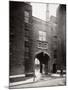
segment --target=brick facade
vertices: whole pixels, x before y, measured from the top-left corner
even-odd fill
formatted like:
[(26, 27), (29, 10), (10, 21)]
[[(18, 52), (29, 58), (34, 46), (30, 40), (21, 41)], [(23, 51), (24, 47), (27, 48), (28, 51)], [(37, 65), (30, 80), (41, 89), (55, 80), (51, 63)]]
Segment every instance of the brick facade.
[(61, 66), (57, 68), (61, 68), (65, 69), (66, 67), (66, 5), (62, 4), (60, 6), (59, 4), (59, 8), (58, 6), (56, 17), (57, 17), (57, 25), (56, 29), (57, 33), (57, 40), (58, 44), (57, 42), (58, 46), (57, 44), (58, 47), (57, 52), (57, 60), (58, 66)]
[(33, 66), (32, 51), (32, 47), (31, 49), (32, 45), (32, 35), (31, 37), (32, 33), (32, 9), (31, 5), (28, 4), (23, 2), (14, 2), (10, 1), (9, 6), (10, 4), (10, 10), (9, 8), (10, 14), (10, 75), (15, 75), (24, 74), (33, 73)]

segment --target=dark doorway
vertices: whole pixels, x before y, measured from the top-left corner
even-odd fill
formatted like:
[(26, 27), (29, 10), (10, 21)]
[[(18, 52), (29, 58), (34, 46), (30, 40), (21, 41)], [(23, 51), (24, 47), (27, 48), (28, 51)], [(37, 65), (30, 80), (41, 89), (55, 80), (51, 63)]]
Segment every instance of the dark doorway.
[(53, 65), (53, 73), (56, 73), (57, 71), (57, 64), (55, 62)]
[[(42, 52), (36, 55), (36, 57), (35, 58), (37, 58), (39, 61), (40, 62), (40, 73), (43, 73), (43, 71), (45, 71), (45, 74), (48, 74), (48, 61), (49, 61), (49, 55), (43, 52)], [(43, 68), (43, 64), (45, 67)], [(43, 70), (44, 69), (44, 70)]]

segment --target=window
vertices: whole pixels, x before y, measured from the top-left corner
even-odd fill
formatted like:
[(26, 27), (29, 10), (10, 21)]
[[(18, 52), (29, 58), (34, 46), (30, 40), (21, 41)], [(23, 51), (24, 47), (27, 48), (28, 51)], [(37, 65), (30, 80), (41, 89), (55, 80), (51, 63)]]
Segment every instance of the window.
[(46, 41), (46, 32), (42, 31), (39, 31), (39, 40), (42, 41)]
[(26, 11), (24, 13), (24, 21), (27, 23), (29, 23), (29, 13), (30, 12)]

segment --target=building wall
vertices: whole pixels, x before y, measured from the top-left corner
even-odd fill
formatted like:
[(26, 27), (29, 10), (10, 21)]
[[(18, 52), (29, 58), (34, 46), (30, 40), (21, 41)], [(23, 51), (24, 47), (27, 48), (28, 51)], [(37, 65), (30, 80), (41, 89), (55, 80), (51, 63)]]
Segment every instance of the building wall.
[[(41, 31), (46, 32), (45, 27), (45, 22), (42, 20), (38, 18), (34, 17), (33, 18), (33, 24), (32, 22), (33, 26), (33, 31), (34, 43), (34, 53), (37, 52), (39, 51), (37, 50), (42, 50), (38, 48), (38, 44), (39, 36), (39, 31)], [(46, 37), (45, 36), (45, 38), (46, 38)]]
[[(57, 47), (54, 45), (56, 45), (55, 41), (54, 36), (56, 36), (56, 29), (55, 28), (56, 26), (54, 21), (53, 23), (54, 19), (53, 21), (51, 20), (48, 22), (47, 22), (35, 17), (33, 17), (33, 34), (34, 40), (33, 38), (34, 42), (33, 40), (34, 44), (33, 42), (34, 47), (33, 45), (34, 49), (33, 47), (34, 51), (34, 55), (33, 55), (35, 59), (35, 55), (43, 51), (44, 52), (48, 53), (50, 57), (50, 59), (48, 63), (48, 68), (49, 72), (51, 72), (53, 68), (53, 64), (55, 61), (53, 57), (54, 55), (54, 51), (53, 53), (54, 49), (53, 51), (54, 47)], [(44, 43), (48, 44), (45, 46), (48, 46), (43, 49), (38, 47), (39, 39), (39, 31), (47, 32), (46, 33), (46, 38), (45, 36), (46, 40)], [(54, 18), (55, 20), (55, 17)]]
[(25, 74), (32, 73), (33, 71), (33, 64), (32, 51), (32, 47), (31, 49), (32, 45), (32, 35), (31, 37), (32, 33), (32, 9), (31, 5), (28, 4), (23, 2), (10, 1), (9, 3), (10, 9), (9, 8), (10, 16), (9, 14), (10, 18), (9, 24), (10, 30), (10, 36), (9, 34), (10, 40), (9, 39), (10, 47), (9, 45), (10, 49), (9, 47), (10, 52), (10, 75), (14, 75)]
[(53, 64), (56, 63), (57, 59), (57, 35), (56, 28), (57, 24), (56, 21), (56, 17), (52, 16), (51, 15), (49, 24), (50, 26), (50, 32), (51, 30), (50, 34), (51, 38), (50, 37), (51, 42), (50, 47), (51, 47), (50, 51), (51, 49), (51, 64), (49, 65), (51, 65), (50, 69), (51, 67), (51, 71), (53, 71)]
[(64, 68), (66, 67), (66, 5), (60, 4), (62, 5), (58, 5), (60, 6), (58, 7), (56, 16), (57, 18), (57, 26), (56, 31), (57, 29), (58, 42), (58, 53), (57, 51), (58, 61), (57, 62), (60, 67), (58, 67), (61, 68), (61, 67)]
[[(10, 24), (9, 23), (10, 31), (10, 41), (9, 39), (10, 45), (10, 76), (23, 74), (27, 75), (32, 74), (34, 74), (34, 70), (35, 58), (36, 54), (37, 54), (43, 51), (44, 52), (45, 52), (49, 55), (50, 59), (48, 63), (48, 69), (50, 73), (53, 69), (53, 65), (55, 62), (56, 61), (54, 57), (54, 50), (58, 49), (57, 48), (56, 44), (57, 42), (57, 38), (56, 38), (58, 34), (56, 36), (56, 30), (58, 30), (54, 28), (56, 28), (55, 18), (56, 20), (56, 18), (52, 16), (49, 22), (47, 22), (33, 16), (32, 15), (32, 8), (30, 4), (22, 2), (16, 2), (10, 1), (9, 6), (10, 4), (10, 10), (9, 8), (10, 14), (10, 22), (9, 20)], [(41, 42), (42, 43), (44, 42), (44, 48), (39, 48), (39, 31), (41, 31), (46, 32), (45, 39), (45, 41)], [(65, 42), (65, 38), (63, 38), (64, 40)], [(63, 21), (64, 23), (64, 18)], [(65, 50), (64, 48), (63, 50)], [(12, 79), (11, 81), (13, 81)], [(65, 29), (65, 26), (64, 27)], [(60, 45), (60, 42), (59, 43)], [(57, 61), (58, 63), (58, 60)]]

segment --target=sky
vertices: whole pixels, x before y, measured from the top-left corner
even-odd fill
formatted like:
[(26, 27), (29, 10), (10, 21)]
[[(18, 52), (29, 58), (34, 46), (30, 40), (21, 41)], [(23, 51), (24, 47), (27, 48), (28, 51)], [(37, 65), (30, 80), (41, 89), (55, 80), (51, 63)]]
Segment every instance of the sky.
[[(32, 7), (32, 12), (33, 10), (32, 15), (39, 18), (43, 20), (46, 20), (46, 4), (44, 3), (33, 3), (35, 2), (31, 3)], [(52, 16), (56, 16), (56, 11), (59, 4), (49, 4), (49, 18), (52, 14)]]

